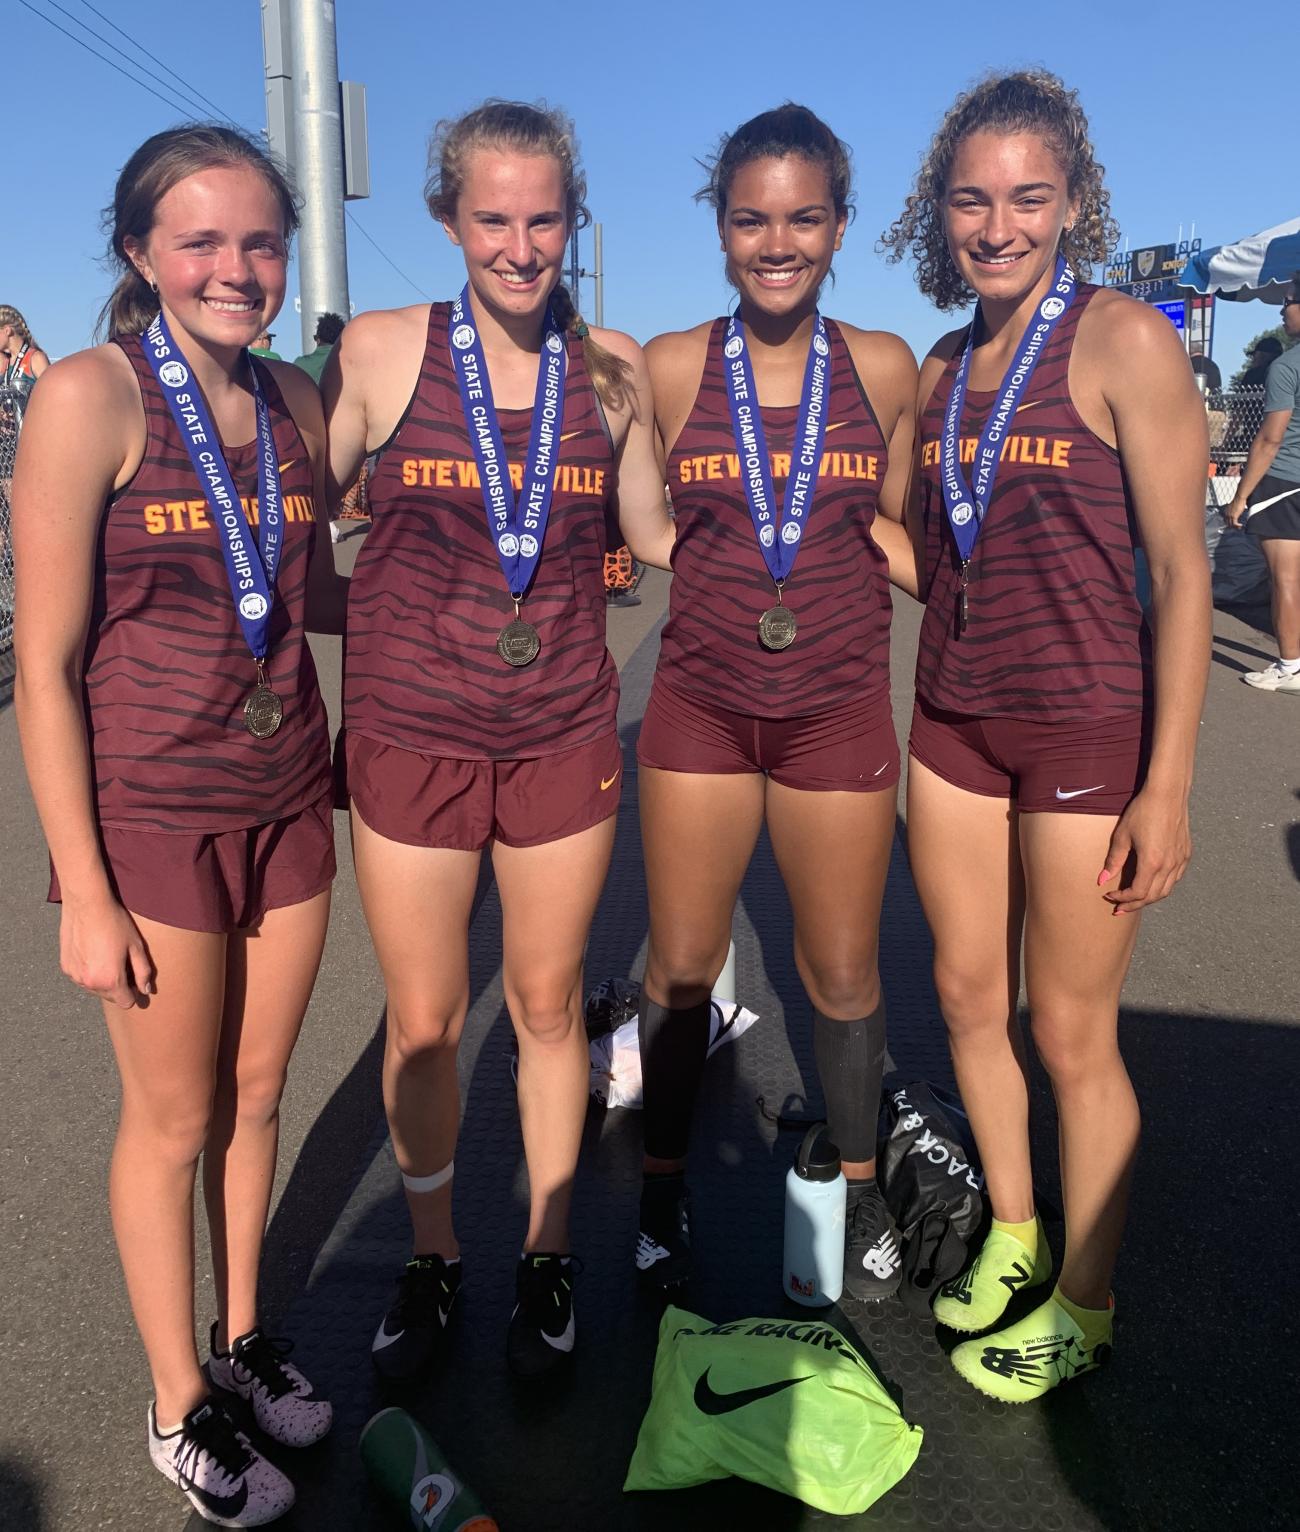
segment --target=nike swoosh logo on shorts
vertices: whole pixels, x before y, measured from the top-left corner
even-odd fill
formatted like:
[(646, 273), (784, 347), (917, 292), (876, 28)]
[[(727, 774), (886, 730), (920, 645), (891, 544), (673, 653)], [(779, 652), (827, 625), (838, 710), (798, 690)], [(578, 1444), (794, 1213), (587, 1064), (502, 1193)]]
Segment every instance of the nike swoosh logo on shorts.
[(708, 1382), (710, 1368), (697, 1380), (694, 1392), (694, 1404), (703, 1413), (714, 1416), (731, 1412), (774, 1395), (803, 1381), (807, 1381), (807, 1377), (779, 1380), (766, 1384), (721, 1394), (714, 1390)]
[(873, 773), (873, 777), (877, 777), (884, 773), (888, 769), (889, 761), (886, 761), (877, 771)]
[(602, 792), (608, 790), (617, 779), (621, 771), (621, 766), (610, 778), (601, 780), (600, 788)]
[(1058, 801), (1065, 801), (1086, 794), (1101, 790), (1106, 784), (1097, 784), (1097, 785), (1081, 789), (1065, 791), (1058, 787), (1055, 791), (1055, 796)]

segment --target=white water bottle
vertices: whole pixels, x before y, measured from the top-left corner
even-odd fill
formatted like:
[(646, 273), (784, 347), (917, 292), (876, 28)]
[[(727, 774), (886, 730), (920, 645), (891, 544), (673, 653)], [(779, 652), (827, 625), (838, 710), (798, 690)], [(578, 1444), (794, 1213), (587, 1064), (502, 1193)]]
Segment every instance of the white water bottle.
[(809, 1307), (823, 1307), (836, 1302), (842, 1293), (847, 1187), (838, 1150), (826, 1135), (824, 1123), (809, 1128), (786, 1179), (783, 1285), (788, 1298)]

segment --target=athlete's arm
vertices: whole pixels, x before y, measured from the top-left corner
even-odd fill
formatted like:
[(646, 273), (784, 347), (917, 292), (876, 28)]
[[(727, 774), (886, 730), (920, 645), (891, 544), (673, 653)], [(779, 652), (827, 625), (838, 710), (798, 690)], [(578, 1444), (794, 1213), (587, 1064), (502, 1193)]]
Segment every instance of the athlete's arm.
[(305, 625), (309, 631), (339, 635), (345, 631), (348, 581), (337, 573), (333, 553), (333, 544), (325, 529), (327, 439), (320, 395), (311, 377), (295, 365), (282, 362), (265, 363), (270, 368), (311, 456), (313, 471), (313, 507), (316, 518), (316, 530), (305, 590)]
[(16, 580), (15, 705), (28, 779), (62, 890), (61, 962), (64, 973), (80, 986), (125, 1009), (152, 990), (153, 968), (140, 933), (113, 893), (99, 846), (82, 691), (82, 663), (94, 592), (94, 570), (100, 518), (109, 495), (129, 479), (143, 456), (146, 434), (143, 410), (129, 364), (106, 347), (76, 355), (51, 367), (32, 397), (21, 436), (13, 482), (12, 509)]
[(915, 404), (917, 389), (917, 366), (910, 348), (898, 337), (887, 332), (865, 332), (841, 324), (857, 372), (873, 408), (888, 447), (888, 464), (881, 486), (871, 535), (887, 557), (890, 582), (915, 598), (918, 593), (918, 561), (905, 524), (914, 468)]
[(46, 372), (50, 365), (48, 355), (38, 348), (31, 353), (31, 370), (34, 378), (39, 378)]
[(366, 454), (368, 429), (367, 384), (384, 364), (383, 332), (388, 314), (362, 314), (347, 324), (327, 360), (321, 376), (320, 393), (328, 435), (325, 476), (325, 502), (331, 515), (335, 514), (344, 497), (358, 477)]
[(601, 330), (592, 333), (605, 348), (629, 364), (632, 372), (626, 384), (621, 426), (623, 434), (615, 449), (619, 527), (634, 558), (645, 564), (668, 570), (676, 531), (667, 509), (664, 474), (655, 428), (655, 408), (650, 374), (642, 348), (630, 337), (619, 332)]
[(1210, 575), (1203, 534), (1204, 483), (1209, 451), (1205, 409), (1179, 336), (1160, 313), (1118, 295), (1080, 323), (1079, 341), (1084, 347), (1084, 389), (1094, 378), (1109, 413), (1151, 575), (1154, 654), (1154, 714), (1151, 756), (1145, 783), (1118, 821), (1099, 880), (1117, 913), (1134, 912), (1165, 897), (1185, 871), (1191, 852), (1188, 808), (1195, 749), (1207, 679), (1211, 636)]
[(1267, 474), (1282, 444), (1285, 432), (1293, 414), (1293, 410), (1276, 410), (1266, 414), (1261, 427), (1250, 447), (1248, 458), (1232, 500), (1223, 512), (1224, 519), (1234, 526), (1239, 526), (1247, 508), (1247, 499)]

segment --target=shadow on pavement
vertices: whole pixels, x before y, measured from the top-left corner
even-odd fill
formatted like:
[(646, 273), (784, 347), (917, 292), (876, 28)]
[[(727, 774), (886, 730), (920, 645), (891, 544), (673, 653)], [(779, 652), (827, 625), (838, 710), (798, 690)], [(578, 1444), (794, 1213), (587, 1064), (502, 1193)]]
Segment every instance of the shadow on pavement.
[(0, 1525), (14, 1532), (42, 1532), (49, 1524), (42, 1508), (41, 1486), (29, 1470), (10, 1459), (0, 1457)]

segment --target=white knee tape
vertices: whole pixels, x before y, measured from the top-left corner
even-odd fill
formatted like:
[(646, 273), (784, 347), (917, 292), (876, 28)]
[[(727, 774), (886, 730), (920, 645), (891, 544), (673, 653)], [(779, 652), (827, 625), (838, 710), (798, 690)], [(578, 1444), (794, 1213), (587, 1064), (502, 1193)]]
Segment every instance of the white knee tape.
[(407, 1190), (417, 1194), (434, 1192), (450, 1182), (454, 1173), (454, 1159), (442, 1169), (428, 1176), (413, 1176), (402, 1173), (401, 1178), (404, 1186)]

